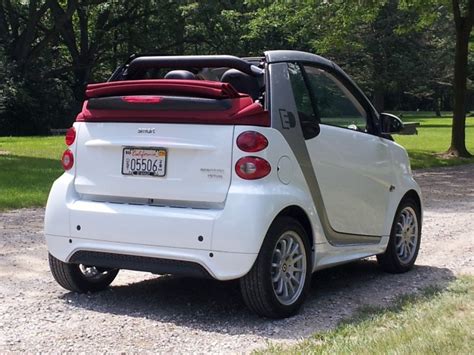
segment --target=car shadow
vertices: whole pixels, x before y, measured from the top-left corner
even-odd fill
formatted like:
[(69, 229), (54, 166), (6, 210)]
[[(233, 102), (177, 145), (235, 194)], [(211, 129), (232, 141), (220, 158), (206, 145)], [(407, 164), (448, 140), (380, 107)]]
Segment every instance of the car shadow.
[(277, 320), (262, 318), (250, 312), (244, 305), (237, 281), (220, 282), (215, 280), (163, 276), (127, 285), (111, 287), (108, 291), (84, 295), (69, 293), (60, 296), (64, 301), (74, 306), (97, 312), (143, 318), (153, 322), (171, 323), (187, 328), (233, 335), (250, 333), (272, 339), (299, 339), (315, 332), (332, 328), (355, 313), (359, 308), (369, 306), (391, 306), (400, 295), (412, 294), (429, 286), (435, 286), (442, 289), (455, 277), (449, 269), (426, 266), (417, 266), (410, 272), (403, 274), (387, 274), (380, 269), (374, 260), (368, 259), (317, 272), (312, 276), (312, 287), (304, 306), (296, 316), (287, 319)]

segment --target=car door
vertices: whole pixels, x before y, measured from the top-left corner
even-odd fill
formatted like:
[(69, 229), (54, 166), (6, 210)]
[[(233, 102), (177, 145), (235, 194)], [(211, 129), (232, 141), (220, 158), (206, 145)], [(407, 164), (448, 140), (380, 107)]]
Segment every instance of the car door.
[[(309, 154), (331, 229), (338, 233), (365, 236), (382, 236), (383, 226), (388, 205), (389, 193), (392, 185), (390, 152), (386, 141), (371, 131), (373, 124), (371, 115), (351, 92), (352, 88), (342, 82), (332, 73), (315, 66), (289, 63), (288, 70), (303, 133)], [(318, 135), (312, 133), (318, 123), (321, 130)]]

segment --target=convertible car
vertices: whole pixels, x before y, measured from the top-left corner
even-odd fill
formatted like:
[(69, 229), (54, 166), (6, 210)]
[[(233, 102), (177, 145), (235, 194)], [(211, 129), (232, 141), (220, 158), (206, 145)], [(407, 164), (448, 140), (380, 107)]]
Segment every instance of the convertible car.
[(296, 51), (268, 51), (262, 57), (245, 58), (223, 55), (201, 56), (133, 56), (115, 71), (107, 82), (89, 85), (82, 111), (66, 135), (66, 149), (62, 157), (64, 174), (55, 181), (47, 203), (45, 229), (51, 272), (60, 286), (75, 292), (99, 291), (108, 287), (121, 269), (229, 280), (239, 279), (244, 301), (251, 310), (262, 316), (275, 318), (288, 317), (298, 311), (310, 289), (311, 274), (317, 270), (375, 255), (382, 268), (389, 272), (401, 273), (410, 270), (416, 260), (421, 240), (422, 202), (419, 188), (412, 175), (406, 150), (392, 140), (392, 135), (407, 129), (396, 116), (377, 112), (356, 84), (334, 63), (320, 56)]

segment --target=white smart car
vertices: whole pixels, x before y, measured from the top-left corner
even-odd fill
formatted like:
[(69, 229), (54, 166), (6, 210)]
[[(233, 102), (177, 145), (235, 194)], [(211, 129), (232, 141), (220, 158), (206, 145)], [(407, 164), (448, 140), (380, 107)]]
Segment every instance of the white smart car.
[(261, 58), (239, 58), (231, 56), (133, 56), (105, 83), (88, 85), (83, 109), (66, 135), (67, 148), (61, 159), (65, 172), (53, 185), (46, 208), (45, 229), (52, 274), (60, 285), (71, 291), (86, 292), (106, 289), (121, 269), (212, 278), (223, 280), (239, 279), (244, 300), (250, 309), (263, 317), (288, 317), (299, 309), (309, 289), (312, 273), (323, 268), (375, 255), (383, 268), (390, 272), (404, 272), (413, 267), (420, 246), (422, 215), (421, 192), (412, 175), (406, 151), (391, 139), (391, 134), (403, 131), (403, 123), (395, 116), (378, 113), (363, 93), (337, 65), (317, 55), (294, 51), (269, 51)]

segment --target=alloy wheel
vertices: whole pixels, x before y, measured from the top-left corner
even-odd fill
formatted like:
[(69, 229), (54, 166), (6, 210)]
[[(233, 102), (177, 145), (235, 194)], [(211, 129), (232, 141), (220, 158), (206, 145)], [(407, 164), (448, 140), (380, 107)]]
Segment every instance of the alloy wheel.
[(273, 251), (271, 270), (273, 289), (278, 300), (283, 304), (290, 305), (296, 301), (300, 295), (304, 287), (307, 268), (307, 262), (306, 253), (303, 241), (299, 235), (293, 231), (287, 231), (280, 236)]

